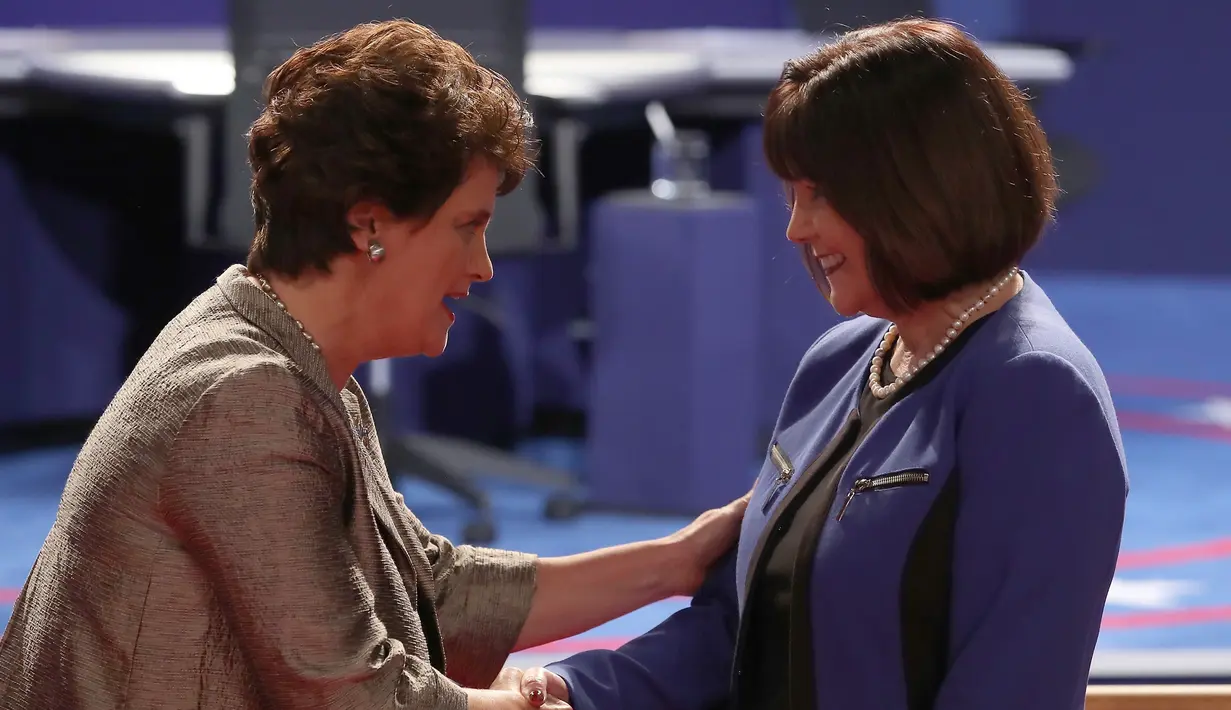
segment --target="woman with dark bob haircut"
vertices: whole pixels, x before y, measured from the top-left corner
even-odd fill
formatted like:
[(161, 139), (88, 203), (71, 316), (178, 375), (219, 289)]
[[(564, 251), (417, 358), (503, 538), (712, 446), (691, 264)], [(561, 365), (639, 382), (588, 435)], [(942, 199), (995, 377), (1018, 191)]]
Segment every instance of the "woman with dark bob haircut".
[(741, 710), (1077, 710), (1083, 707), (1089, 669), (1117, 557), (1126, 500), (1126, 465), (1109, 391), (1097, 363), (1034, 281), (1018, 265), (1051, 217), (1056, 189), (1047, 143), (1023, 96), (965, 33), (941, 21), (909, 20), (859, 30), (787, 64), (766, 108), (764, 136), (769, 163), (788, 185), (793, 209), (786, 237), (797, 244), (831, 306), (850, 319), (821, 336), (804, 356), (787, 394), (734, 552), (716, 567), (689, 607), (619, 650), (588, 652), (532, 674), (578, 709), (702, 710), (726, 705)]
[(735, 542), (745, 500), (710, 512), (669, 538), (555, 559), (453, 544), (427, 531), (391, 486), (367, 404), (351, 373), (365, 360), (442, 352), (453, 316), (446, 303), (493, 276), (484, 236), (497, 196), (513, 189), (528, 166), (529, 116), (506, 80), (481, 66), (460, 46), (408, 21), (362, 25), (297, 52), (268, 76), (264, 108), (249, 135), (256, 231), (247, 266), (230, 268), (167, 327), (128, 378), (86, 442), (69, 477), (59, 513), (0, 641), (0, 707), (33, 710), (125, 708), (512, 710), (531, 707), (513, 677), (497, 676), (510, 651), (572, 635), (659, 599), (694, 592), (713, 562)]

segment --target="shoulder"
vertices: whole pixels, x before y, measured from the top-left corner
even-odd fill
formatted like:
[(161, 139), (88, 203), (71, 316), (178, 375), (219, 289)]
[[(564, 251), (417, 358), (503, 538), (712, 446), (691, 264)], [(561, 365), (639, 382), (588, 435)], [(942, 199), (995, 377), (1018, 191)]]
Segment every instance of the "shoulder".
[(288, 373), (292, 371), (292, 363), (277, 347), (273, 338), (239, 314), (215, 286), (202, 293), (168, 324), (141, 357), (125, 385), (126, 390), (140, 389), (147, 398), (161, 393), (174, 399), (189, 395), (194, 400), (201, 391), (232, 373), (243, 370), (255, 363), (282, 366)]
[(198, 411), (203, 407), (224, 404), (246, 411), (260, 412), (285, 404), (297, 404), (308, 397), (310, 391), (303, 380), (282, 357), (262, 353), (256, 353), (241, 356), (231, 355), (210, 369), (214, 371), (199, 396), (192, 410)]
[(203, 401), (223, 397), (235, 390), (249, 392), (270, 384), (266, 397), (288, 397), (295, 389), (295, 370), (292, 362), (269, 342), (269, 338), (207, 291), (175, 317), (162, 331), (136, 364), (98, 421), (87, 447), (91, 451), (98, 446), (115, 453), (129, 452), (135, 457), (149, 461), (172, 442), (187, 416)]
[(350, 465), (352, 448), (347, 443), (337, 418), (315, 397), (311, 387), (284, 363), (270, 356), (233, 357), (227, 370), (219, 372), (191, 405), (174, 434), (165, 463), (158, 477), (158, 498), (165, 515), (177, 525), (205, 516), (232, 522), (249, 515), (254, 505), (299, 506), (315, 514), (329, 512), (341, 502), (353, 484)]
[(860, 316), (835, 325), (819, 337), (806, 352), (800, 363), (799, 370), (818, 369), (835, 369), (843, 371), (859, 359), (882, 338), (888, 325), (886, 321), (866, 316)]
[(963, 365), (965, 390), (969, 397), (976, 399), (981, 392), (985, 397), (992, 391), (1023, 393), (1044, 392), (1060, 398), (1053, 406), (1083, 401), (1102, 418), (1114, 424), (1115, 416), (1110, 390), (1101, 367), (1094, 355), (1055, 308), (1039, 285), (1030, 282), (1017, 301), (1001, 313), (972, 341), (967, 362)]
[(288, 444), (293, 442), (314, 448), (313, 442), (330, 442), (335, 439), (336, 419), (343, 415), (327, 403), (317, 389), (313, 387), (282, 358), (272, 355), (255, 354), (228, 358), (226, 369), (218, 371), (185, 413), (175, 439), (180, 446), (195, 438), (197, 443), (210, 446), (221, 437), (231, 441), (262, 440), (267, 444)]
[(176, 431), (177, 443), (182, 443), (188, 428), (221, 432), (239, 438), (267, 435), (270, 431), (291, 428), (312, 430), (318, 435), (327, 433), (330, 406), (327, 394), (316, 388), (268, 334), (245, 319), (228, 306), (207, 300), (186, 311), (178, 327), (164, 332), (150, 349), (140, 370), (142, 391), (164, 391), (173, 418), (166, 423)]
[[(213, 488), (230, 482), (247, 487), (254, 472), (261, 471), (260, 484), (275, 489), (306, 484), (305, 471), (316, 471), (325, 475), (309, 477), (340, 492), (345, 479), (334, 474), (346, 470), (350, 447), (343, 433), (345, 425), (302, 379), (283, 362), (267, 357), (234, 358), (229, 369), (218, 374), (188, 409), (173, 436), (163, 485), (166, 490)], [(199, 473), (210, 472), (204, 479)]]
[(1110, 389), (1096, 359), (1037, 287), (1027, 297), (976, 334), (953, 382), (964, 456), (997, 462), (991, 468), (1007, 471), (1030, 467), (1032, 477), (1041, 480), (1062, 476), (1071, 484), (1074, 466), (1082, 468), (1079, 477), (1085, 480), (1101, 479), (1122, 486), (1128, 478), (1123, 445)]
[(777, 427), (783, 426), (838, 392), (838, 385), (856, 369), (864, 369), (863, 359), (884, 334), (887, 322), (862, 316), (838, 324), (822, 334), (804, 354), (789, 385), (780, 408)]

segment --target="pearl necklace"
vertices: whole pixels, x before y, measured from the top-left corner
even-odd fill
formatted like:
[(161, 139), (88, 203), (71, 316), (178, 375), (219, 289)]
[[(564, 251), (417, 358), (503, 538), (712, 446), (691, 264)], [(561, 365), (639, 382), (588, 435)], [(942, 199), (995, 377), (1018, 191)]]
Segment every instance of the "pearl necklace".
[(294, 322), (303, 336), (309, 343), (313, 349), (319, 352), (321, 348), (314, 339), (306, 330), (302, 323), (297, 319), (290, 315), (285, 305), (269, 283), (262, 275), (245, 269), (244, 273), (248, 274), (255, 278), (263, 292), (289, 317), (291, 317)]
[[(944, 337), (922, 358), (910, 365), (898, 380), (888, 385), (881, 386), (881, 374), (887, 353), (891, 353), (894, 343), (898, 336), (897, 325), (890, 325), (872, 359), (868, 380), (870, 390), (877, 399), (884, 399), (894, 394), (903, 386), (914, 378), (920, 370), (936, 359), (969, 323), (974, 315), (985, 308), (988, 302), (1001, 292), (1020, 271), (1014, 266), (1005, 276), (994, 284), (983, 297), (979, 299), (952, 322)], [(907, 351), (905, 361), (909, 363), (913, 358)]]

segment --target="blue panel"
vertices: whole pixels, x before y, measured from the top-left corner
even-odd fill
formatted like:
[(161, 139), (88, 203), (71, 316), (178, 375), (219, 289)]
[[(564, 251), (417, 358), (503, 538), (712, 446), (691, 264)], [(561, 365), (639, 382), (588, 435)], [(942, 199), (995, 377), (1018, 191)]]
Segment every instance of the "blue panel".
[(4, 222), (0, 230), (0, 261), (5, 271), (0, 287), (0, 425), (25, 423), (56, 418), (94, 417), (101, 414), (123, 378), (122, 352), (126, 325), (122, 312), (105, 298), (96, 287), (61, 253), (31, 209), (21, 182), (9, 163), (0, 158), (0, 214)]
[(760, 250), (755, 235), (755, 212), (751, 200), (735, 194), (695, 204), (667, 204), (640, 194), (609, 196), (595, 204), (592, 219), (592, 298), (595, 329), (589, 433), (589, 483), (595, 501), (644, 510), (697, 512), (742, 495), (751, 486), (751, 464), (762, 456), (763, 446), (757, 426), (759, 401)]

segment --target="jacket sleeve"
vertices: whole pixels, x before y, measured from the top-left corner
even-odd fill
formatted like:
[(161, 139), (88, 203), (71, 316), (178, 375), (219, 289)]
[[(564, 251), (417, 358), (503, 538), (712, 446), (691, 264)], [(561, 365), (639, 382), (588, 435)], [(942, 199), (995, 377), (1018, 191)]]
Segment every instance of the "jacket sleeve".
[[(436, 609), (447, 656), (449, 676), (464, 687), (488, 688), (504, 665), (526, 621), (536, 588), (537, 572), (537, 557), (531, 554), (453, 544), (442, 536), (429, 533), (412, 513), (410, 518), (432, 566), (437, 588)], [(397, 493), (398, 501), (405, 505), (402, 495)]]
[(617, 649), (584, 652), (547, 667), (564, 679), (569, 688), (570, 703), (575, 710), (622, 710), (627, 707), (642, 710), (708, 710), (721, 704), (728, 696), (738, 618), (735, 571), (735, 554), (734, 550), (716, 564), (688, 607), (675, 613), (657, 627)]
[(1118, 554), (1127, 494), (1126, 472), (1114, 413), (1073, 366), (1054, 355), (1035, 352), (1017, 357), (992, 380), (980, 382), (961, 424), (958, 455), (961, 472), (961, 505), (956, 524), (951, 637), (951, 667), (939, 694), (935, 710), (1079, 710), (1083, 707), (1091, 662)]
[(321, 403), (311, 398), (291, 371), (271, 362), (233, 371), (204, 393), (186, 418), (169, 453), (167, 470), (159, 491), (161, 509), (173, 534), (199, 565), (252, 672), (252, 682), (271, 705), (286, 709), (395, 708), (465, 710), (467, 702), (463, 689), (434, 670), (428, 661), (408, 654), (401, 640), (391, 638), (375, 611), (374, 598), (348, 539), (344, 516), (349, 474), (337, 456), (338, 447), (325, 422)]

